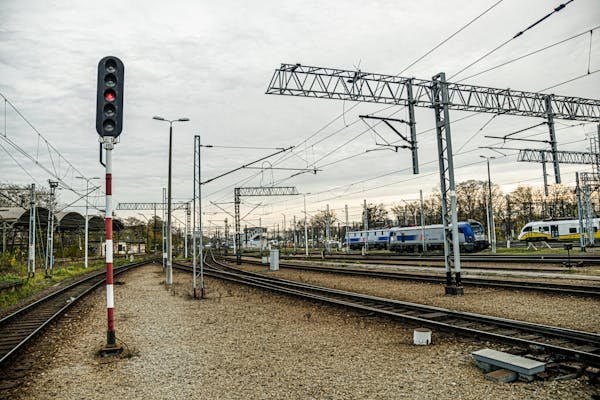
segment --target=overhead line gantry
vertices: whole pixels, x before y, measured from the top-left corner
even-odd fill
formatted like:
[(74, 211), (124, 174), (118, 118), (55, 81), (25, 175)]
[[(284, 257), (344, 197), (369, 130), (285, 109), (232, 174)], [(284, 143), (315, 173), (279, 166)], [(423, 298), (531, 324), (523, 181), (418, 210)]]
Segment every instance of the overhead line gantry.
[[(556, 182), (561, 183), (554, 124), (554, 119), (600, 122), (600, 100), (480, 86), (447, 82), (443, 71), (428, 80), (350, 70), (318, 67), (283, 63), (275, 70), (265, 94), (275, 94), (387, 104), (433, 108), (435, 114), (442, 201), (442, 220), (446, 236), (444, 249), (446, 270), (446, 294), (463, 294), (460, 275), (460, 258), (454, 175), (449, 114), (449, 110), (544, 118), (549, 128), (550, 142)], [(409, 123), (411, 127), (416, 123), (411, 112)], [(454, 264), (455, 278), (452, 277), (451, 265)], [(411, 147), (417, 148), (416, 140)], [(452, 248), (453, 257), (449, 254)]]

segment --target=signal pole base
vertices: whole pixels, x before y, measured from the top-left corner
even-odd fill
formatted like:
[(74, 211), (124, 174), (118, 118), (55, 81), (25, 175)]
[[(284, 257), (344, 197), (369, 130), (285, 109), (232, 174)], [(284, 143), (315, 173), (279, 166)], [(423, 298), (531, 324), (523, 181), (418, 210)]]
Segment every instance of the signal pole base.
[(451, 285), (446, 285), (445, 288), (445, 293), (446, 295), (459, 296), (464, 295), (464, 290), (463, 286)]
[(121, 354), (123, 351), (123, 346), (116, 344), (111, 345), (105, 344), (98, 352), (99, 356), (103, 357), (107, 357), (114, 356)]

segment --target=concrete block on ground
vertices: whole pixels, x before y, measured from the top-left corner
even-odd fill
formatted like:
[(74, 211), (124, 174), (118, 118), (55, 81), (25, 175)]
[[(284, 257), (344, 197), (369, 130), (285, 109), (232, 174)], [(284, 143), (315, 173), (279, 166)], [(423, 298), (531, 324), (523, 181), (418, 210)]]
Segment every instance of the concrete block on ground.
[(514, 382), (517, 378), (517, 373), (504, 369), (499, 369), (485, 374), (485, 378), (494, 382), (501, 383), (507, 383)]
[(521, 374), (526, 375), (534, 375), (545, 370), (545, 363), (516, 355), (511, 354), (490, 349), (482, 349), (472, 353), (473, 358), (477, 361), (489, 364)]

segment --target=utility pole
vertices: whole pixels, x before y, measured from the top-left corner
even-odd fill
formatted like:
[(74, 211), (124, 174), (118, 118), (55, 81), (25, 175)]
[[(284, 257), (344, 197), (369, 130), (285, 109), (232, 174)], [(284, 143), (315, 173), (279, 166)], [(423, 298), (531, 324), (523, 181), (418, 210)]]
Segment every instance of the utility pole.
[(95, 179), (100, 179), (100, 177), (93, 177), (89, 179), (82, 176), (76, 176), (75, 178), (79, 179), (83, 179), (86, 181), (85, 210), (85, 237), (84, 242), (85, 240), (84, 259), (84, 267), (88, 269), (88, 248), (89, 226), (88, 222), (89, 218), (88, 212), (89, 206), (89, 181)]
[[(364, 199), (364, 230), (367, 231), (368, 231), (369, 228), (368, 223), (368, 210), (367, 206), (366, 199)], [(368, 238), (367, 236), (364, 237), (364, 241), (365, 239), (363, 247), (365, 252), (365, 254), (368, 249)], [(369, 233), (365, 233), (366, 236)]]
[(47, 245), (45, 269), (45, 274), (47, 278), (52, 274), (54, 262), (53, 245), (54, 221), (54, 203), (55, 191), (58, 185), (58, 181), (49, 180), (50, 191), (49, 202), (49, 208), (47, 229)]
[(35, 184), (31, 184), (30, 202), (29, 206), (30, 211), (29, 218), (29, 232), (28, 255), (28, 278), (31, 277), (32, 279), (35, 275), (35, 240), (36, 218), (36, 205), (35, 188)]
[[(200, 274), (200, 298), (204, 298), (205, 294), (204, 275), (203, 237), (202, 205), (202, 186), (201, 163), (201, 138), (199, 135), (195, 135), (194, 139), (195, 147), (195, 152), (197, 155), (197, 173), (198, 179), (197, 183), (198, 187), (198, 215), (199, 225), (198, 229), (199, 239), (199, 252)], [(196, 271), (194, 269), (193, 287), (195, 297), (196, 295)], [(194, 186), (195, 188), (196, 182), (195, 181)], [(196, 159), (196, 154), (194, 158)]]
[(167, 216), (167, 258), (166, 279), (165, 281), (166, 285), (171, 286), (173, 277), (172, 270), (172, 149), (173, 127), (173, 122), (185, 122), (189, 121), (189, 118), (181, 118), (172, 120), (168, 120), (162, 117), (154, 116), (152, 119), (169, 123), (169, 138), (168, 161), (168, 173)]
[[(263, 251), (263, 234), (262, 221), (260, 216), (259, 218), (259, 242), (260, 242), (259, 246), (260, 250), (260, 255), (262, 261)], [(247, 230), (246, 232), (246, 238), (247, 236)]]
[(578, 213), (579, 226), (580, 246), (580, 250), (585, 253), (586, 249), (586, 240), (584, 232), (583, 213), (582, 201), (581, 196), (581, 190), (580, 183), (579, 172), (576, 172), (576, 193)]
[(330, 215), (329, 204), (327, 204), (326, 209), (326, 248), (328, 253), (331, 253), (330, 234)]
[(349, 251), (349, 240), (348, 231), (349, 223), (348, 210), (348, 206), (349, 205), (345, 204), (345, 226), (344, 237), (346, 244), (346, 253), (350, 252)]
[(496, 254), (496, 238), (494, 217), (493, 204), (491, 183), (490, 166), (490, 159), (495, 159), (495, 157), (489, 157), (481, 155), (480, 157), (486, 159), (487, 166), (488, 180), (488, 201), (486, 201), (486, 205), (488, 208), (488, 226), (489, 238), (491, 245), (491, 249), (492, 253)]
[(162, 252), (163, 270), (167, 271), (166, 270), (167, 262), (166, 263), (167, 257), (167, 240), (166, 235), (167, 237), (166, 222), (165, 208), (166, 198), (166, 188), (163, 188), (163, 197), (162, 201), (163, 205), (162, 210)]
[(420, 218), (421, 232), (422, 250), (424, 254), (427, 250), (426, 240), (424, 230), (424, 224), (425, 226), (424, 217), (424, 208), (423, 195), (422, 190), (419, 190), (420, 194)]
[(297, 249), (297, 241), (296, 222), (296, 217), (294, 214), (293, 219), (293, 236), (294, 250), (294, 254), (296, 253)]
[(306, 199), (306, 194), (304, 194), (304, 227), (305, 247), (305, 255), (307, 258), (309, 254), (308, 249), (308, 235), (307, 218)]

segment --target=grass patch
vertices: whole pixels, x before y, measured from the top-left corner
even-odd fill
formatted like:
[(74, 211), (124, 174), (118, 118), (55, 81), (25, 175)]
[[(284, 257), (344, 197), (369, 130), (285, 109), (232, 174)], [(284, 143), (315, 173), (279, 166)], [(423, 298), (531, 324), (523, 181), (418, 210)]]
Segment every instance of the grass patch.
[[(23, 279), (16, 275), (10, 274), (0, 276), (0, 281), (23, 280), (23, 285), (15, 290), (8, 292), (0, 293), (0, 311), (15, 304), (24, 299), (28, 298), (45, 289), (54, 286), (67, 279), (79, 276), (95, 270), (102, 270), (105, 266), (105, 262), (101, 260), (90, 262), (88, 268), (84, 268), (83, 263), (74, 263), (70, 265), (62, 266), (55, 269), (52, 276), (45, 278), (43, 269), (37, 269), (36, 277)], [(129, 263), (125, 258), (114, 259), (114, 265), (117, 266)]]

